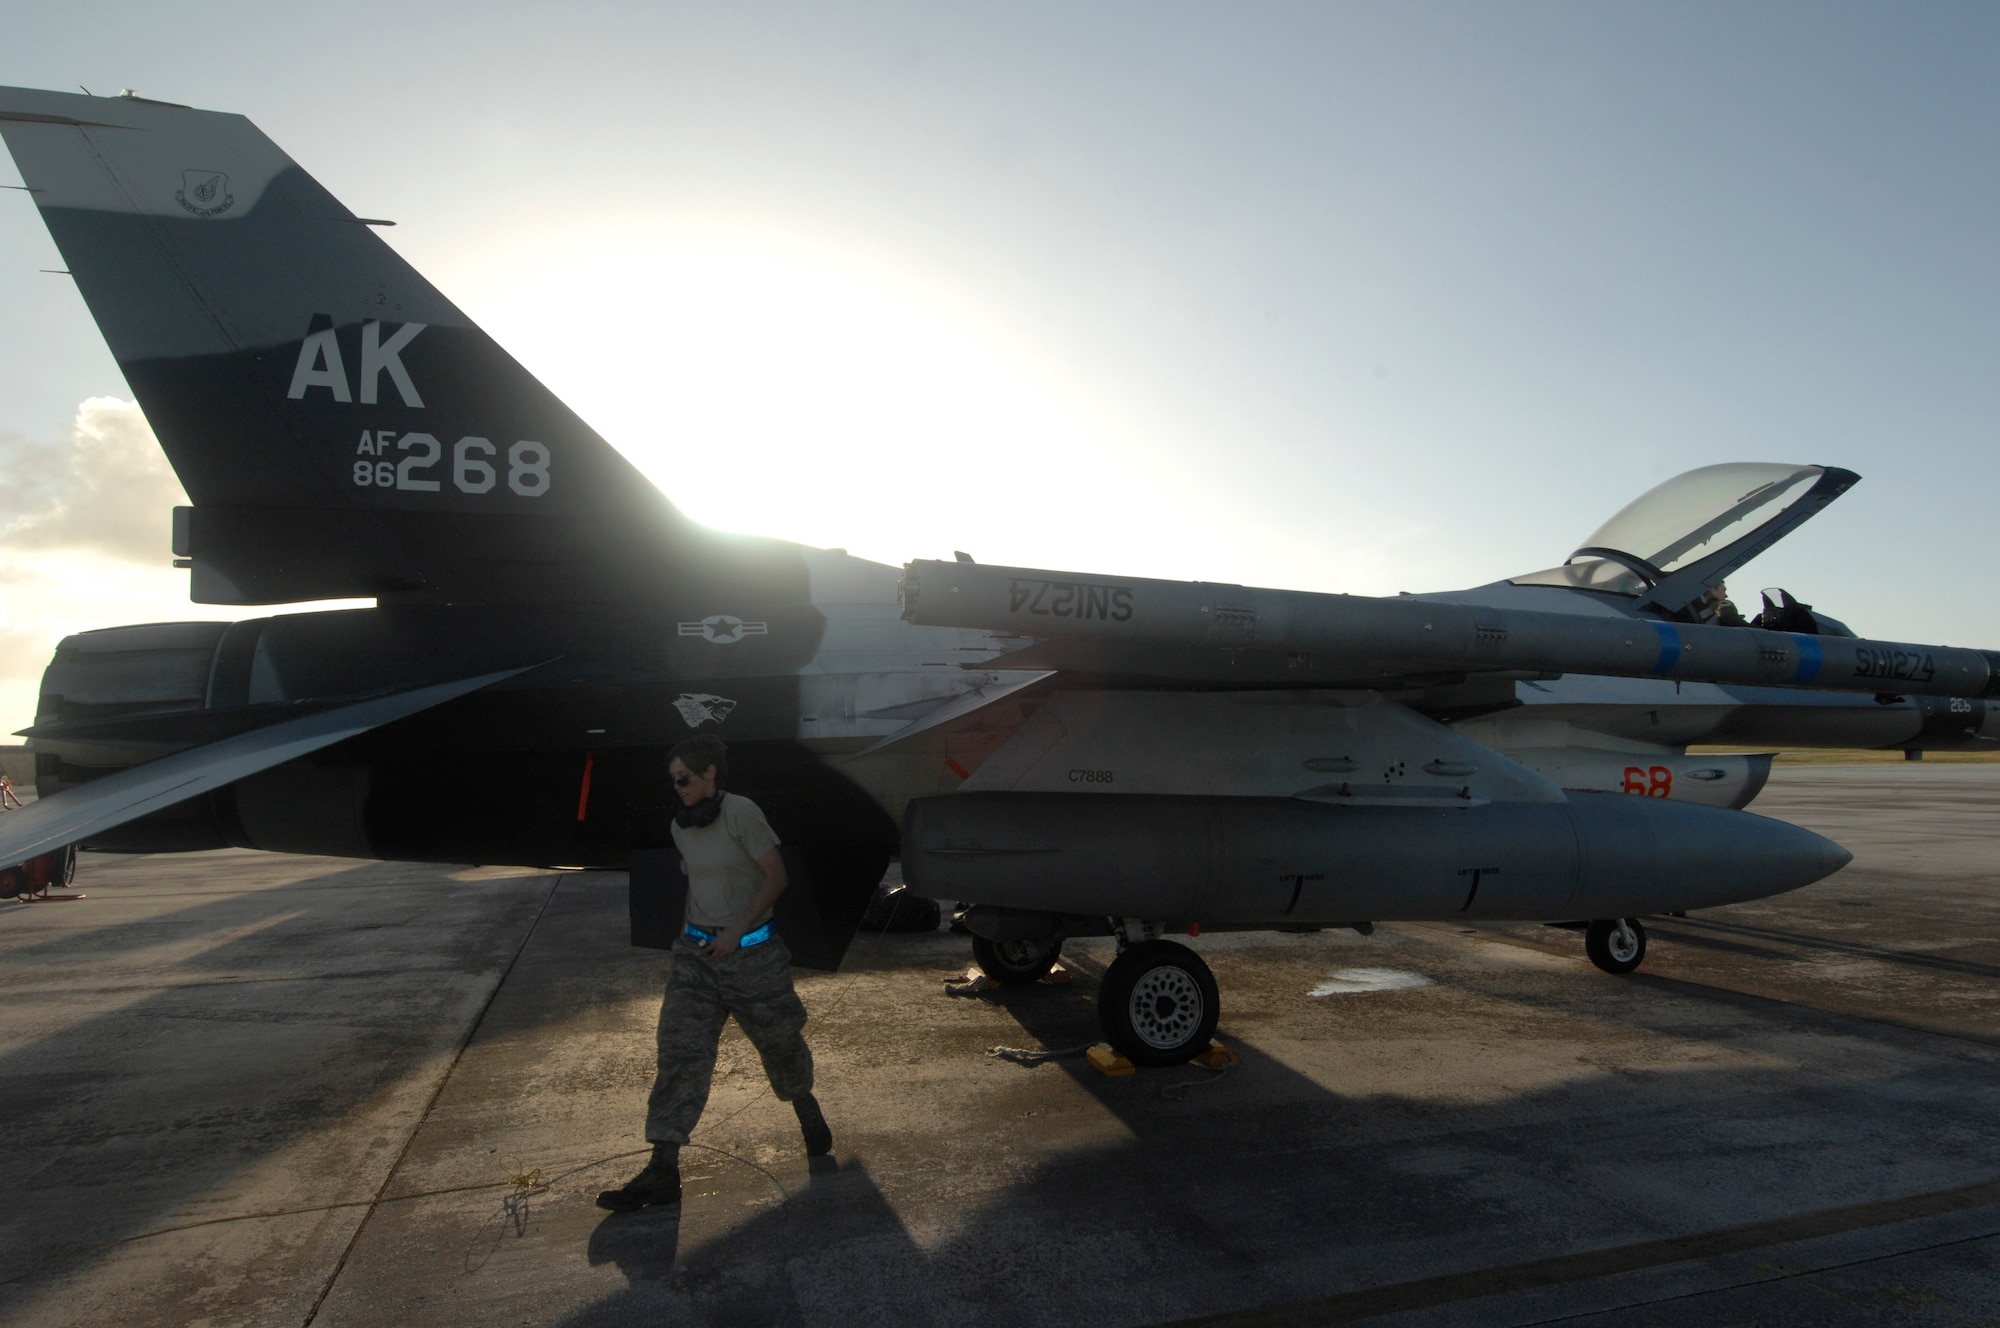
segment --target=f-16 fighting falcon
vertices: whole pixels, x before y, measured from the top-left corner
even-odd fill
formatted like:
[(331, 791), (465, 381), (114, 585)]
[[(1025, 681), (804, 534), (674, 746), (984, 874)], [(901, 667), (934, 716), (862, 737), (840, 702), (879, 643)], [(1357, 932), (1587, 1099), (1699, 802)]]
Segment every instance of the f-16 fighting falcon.
[(1613, 972), (1641, 962), (1645, 916), (1770, 896), (1824, 878), (1849, 856), (1821, 836), (1746, 812), (1770, 758), (1687, 755), (1689, 744), (1953, 747), (1999, 738), (2000, 653), (1866, 640), (1779, 591), (1751, 624), (1718, 608), (1724, 579), (1853, 484), (1853, 473), (1810, 465), (1717, 465), (1673, 479), (1618, 513), (1559, 567), (1460, 592), (1385, 599), (932, 560), (892, 568), (829, 551), (702, 529), (245, 118), (158, 102), (0, 89), (0, 135), (189, 497), (171, 532), (197, 603), (247, 606), (370, 597), (370, 609), (108, 628), (66, 638), (46, 672), (32, 738), (40, 800), (0, 824), (0, 867), (69, 843), (136, 852), (241, 847), (417, 861), (633, 867), (669, 850), (668, 748), (695, 732), (727, 738), (734, 789), (761, 806), (790, 855), (780, 924), (800, 959), (835, 965), (892, 855), (917, 893), (963, 902), (981, 963), (1002, 981), (1036, 978), (1074, 935), (1120, 938), (1099, 999), (1106, 1036), (1137, 1063), (1175, 1064), (1207, 1046), (1220, 1006), (1212, 974), (1176, 933), (1438, 919), (1584, 922), (1590, 957)]

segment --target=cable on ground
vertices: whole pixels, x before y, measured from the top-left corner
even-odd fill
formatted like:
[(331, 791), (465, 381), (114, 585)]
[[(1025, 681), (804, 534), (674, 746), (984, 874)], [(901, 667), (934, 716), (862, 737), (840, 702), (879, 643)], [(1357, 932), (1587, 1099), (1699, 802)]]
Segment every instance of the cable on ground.
[(1185, 1091), (1193, 1087), (1202, 1086), (1219, 1081), (1236, 1063), (1233, 1059), (1227, 1063), (1215, 1065), (1205, 1065), (1195, 1061), (1190, 1064), (1204, 1071), (1207, 1077), (1189, 1079), (1163, 1086), (1155, 1091), (1158, 1096), (1176, 1102), (1182, 1101)]
[(1096, 1043), (1086, 1043), (1073, 1047), (1058, 1049), (1032, 1049), (995, 1046), (987, 1051), (988, 1056), (1031, 1067), (1053, 1060), (1081, 1055), (1088, 1051)]

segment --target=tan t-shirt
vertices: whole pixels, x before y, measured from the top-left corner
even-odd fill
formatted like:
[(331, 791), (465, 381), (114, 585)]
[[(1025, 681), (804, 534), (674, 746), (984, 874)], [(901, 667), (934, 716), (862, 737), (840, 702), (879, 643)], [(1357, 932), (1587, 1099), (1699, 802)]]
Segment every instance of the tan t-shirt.
[(720, 931), (742, 921), (752, 930), (772, 915), (746, 920), (744, 916), (765, 879), (756, 862), (780, 842), (758, 805), (746, 798), (726, 792), (722, 794), (720, 816), (707, 826), (692, 829), (673, 823), (671, 832), (689, 878), (687, 921), (707, 931)]

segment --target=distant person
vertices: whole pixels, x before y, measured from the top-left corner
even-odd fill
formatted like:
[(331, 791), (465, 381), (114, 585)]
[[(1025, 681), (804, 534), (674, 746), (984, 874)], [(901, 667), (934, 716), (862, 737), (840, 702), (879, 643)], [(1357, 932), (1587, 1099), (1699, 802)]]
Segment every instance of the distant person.
[(9, 776), (4, 773), (0, 773), (0, 811), (9, 810), (19, 808), (23, 805), (14, 790), (14, 783)]
[(809, 1157), (831, 1152), (832, 1135), (813, 1093), (814, 1062), (801, 1032), (808, 1016), (793, 986), (788, 949), (772, 928), (773, 905), (788, 883), (776, 836), (756, 803), (722, 789), (727, 777), (727, 748), (713, 735), (696, 735), (674, 747), (667, 767), (680, 801), (671, 832), (689, 880), (684, 932), (675, 944), (658, 1026), (658, 1068), (648, 1107), (646, 1135), (654, 1150), (646, 1167), (622, 1188), (600, 1192), (596, 1203), (615, 1212), (680, 1203), (679, 1155), (708, 1100), (719, 1038), (731, 1014), (757, 1049), (776, 1097), (793, 1104)]

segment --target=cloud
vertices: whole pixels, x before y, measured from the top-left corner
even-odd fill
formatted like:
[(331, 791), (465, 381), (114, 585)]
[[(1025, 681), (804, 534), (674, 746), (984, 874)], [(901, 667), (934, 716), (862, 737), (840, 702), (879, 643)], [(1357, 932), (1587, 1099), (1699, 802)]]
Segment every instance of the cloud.
[(0, 544), (14, 557), (54, 552), (82, 553), (157, 566), (169, 563), (171, 509), (188, 501), (137, 404), (112, 397), (92, 397), (81, 403), (66, 439), (51, 444), (14, 434), (0, 435)]
[(33, 721), (40, 680), (52, 654), (53, 638), (47, 630), (34, 626), (20, 627), (0, 621), (0, 745), (13, 745), (20, 740), (9, 735)]
[(79, 404), (73, 424), (61, 440), (32, 439), (15, 432), (0, 433), (0, 736), (32, 722), (41, 677), (59, 641), (72, 633), (121, 622), (236, 616), (235, 611), (187, 603), (187, 573), (171, 568), (170, 509), (188, 501), (137, 405), (127, 400), (95, 396)]
[[(71, 634), (119, 624), (200, 620), (233, 620), (247, 615), (237, 606), (190, 603), (188, 572), (172, 567), (169, 510), (188, 501), (137, 405), (127, 400), (95, 396), (79, 404), (74, 422), (61, 441), (34, 440), (16, 432), (0, 432), (0, 746), (35, 717), (41, 677), (59, 642)], [(371, 601), (328, 601), (313, 605), (271, 606), (261, 612), (359, 607)]]
[(48, 632), (36, 627), (20, 627), (0, 622), (0, 687), (23, 683), (37, 683), (50, 658)]

